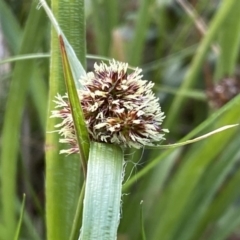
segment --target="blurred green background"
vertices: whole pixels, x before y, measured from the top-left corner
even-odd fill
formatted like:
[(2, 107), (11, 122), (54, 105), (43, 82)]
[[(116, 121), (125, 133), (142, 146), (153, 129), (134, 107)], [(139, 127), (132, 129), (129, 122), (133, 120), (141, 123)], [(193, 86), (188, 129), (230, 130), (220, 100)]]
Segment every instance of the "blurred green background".
[[(94, 62), (114, 58), (120, 61), (128, 62), (130, 66), (143, 68), (144, 79), (155, 82), (154, 91), (159, 98), (161, 106), (166, 115), (163, 127), (169, 129), (170, 133), (166, 135), (166, 140), (163, 144), (173, 143), (195, 137), (225, 125), (239, 123), (240, 113), (239, 47), (240, 43), (240, 0), (234, 0), (117, 0), (85, 0), (86, 37), (87, 53), (87, 69), (92, 70)], [(119, 229), (119, 240), (137, 240), (146, 238), (152, 240), (240, 240), (240, 141), (239, 128), (233, 128), (197, 143), (176, 149), (166, 150), (128, 150), (125, 159), (127, 163), (123, 188), (121, 219)], [(51, 44), (50, 23), (42, 9), (38, 10), (37, 1), (11, 0), (0, 0), (0, 129), (1, 133), (0, 178), (0, 240), (7, 240), (8, 232), (15, 232), (20, 215), (23, 193), (27, 194), (22, 226), (19, 239), (33, 240), (46, 239), (45, 214), (45, 158), (44, 141), (46, 134), (47, 105), (54, 99), (49, 99), (49, 80)], [(67, 17), (69, 21), (65, 27), (71, 28), (71, 11)], [(57, 1), (66, 5), (76, 1), (63, 1)], [(79, 188), (73, 198), (78, 198)], [(72, 218), (66, 219), (71, 226)], [(60, 240), (68, 239), (65, 235)], [(59, 183), (60, 189), (65, 187)]]

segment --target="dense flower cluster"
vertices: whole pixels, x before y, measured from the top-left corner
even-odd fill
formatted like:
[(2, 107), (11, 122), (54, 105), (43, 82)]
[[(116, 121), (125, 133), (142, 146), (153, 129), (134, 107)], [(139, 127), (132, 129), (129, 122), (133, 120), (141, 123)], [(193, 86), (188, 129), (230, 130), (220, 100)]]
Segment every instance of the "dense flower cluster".
[[(124, 147), (130, 147), (139, 148), (146, 145), (151, 146), (159, 142), (164, 139), (164, 134), (169, 130), (161, 128), (162, 122), (165, 117), (155, 96), (152, 91), (153, 83), (142, 79), (141, 69), (137, 69), (131, 73), (127, 73), (128, 64), (114, 61), (109, 61), (109, 66), (103, 63), (94, 65), (94, 72), (90, 72), (80, 80), (85, 89), (79, 91), (79, 97), (89, 132), (90, 138), (94, 141), (118, 144)], [(52, 111), (52, 117), (57, 117), (62, 119), (61, 123), (56, 125), (62, 137), (61, 142), (66, 142), (71, 144), (72, 148), (63, 152), (71, 153), (78, 152), (77, 142), (69, 103), (67, 95), (63, 96), (57, 95), (55, 100), (57, 110)]]

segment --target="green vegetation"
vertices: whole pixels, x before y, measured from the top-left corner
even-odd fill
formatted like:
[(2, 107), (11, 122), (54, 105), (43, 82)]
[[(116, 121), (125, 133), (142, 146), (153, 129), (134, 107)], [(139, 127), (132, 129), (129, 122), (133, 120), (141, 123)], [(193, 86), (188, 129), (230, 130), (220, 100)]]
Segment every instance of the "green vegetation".
[[(112, 58), (129, 63), (130, 67), (139, 67), (143, 69), (143, 78), (154, 82), (154, 93), (159, 97), (162, 110), (166, 116), (162, 126), (169, 129), (164, 145), (192, 139), (226, 125), (240, 123), (240, 94), (216, 108), (212, 109), (212, 103), (206, 93), (211, 87), (226, 78), (237, 79), (231, 89), (240, 93), (239, 65), (240, 23), (239, 14), (240, 0), (213, 0), (189, 1), (183, 0), (171, 1), (161, 0), (115, 1), (111, 0), (77, 1), (51, 0), (51, 8), (60, 26), (73, 48), (78, 58), (87, 71), (92, 71), (94, 62), (105, 61)], [(43, 9), (37, 9), (37, 1), (10, 1), (0, 0), (0, 54), (7, 53), (0, 56), (0, 222), (0, 240), (16, 239), (23, 240), (77, 240), (81, 222), (83, 194), (85, 187), (84, 175), (79, 155), (59, 155), (59, 151), (68, 147), (59, 142), (59, 136), (53, 126), (60, 122), (55, 118), (48, 118), (55, 106), (54, 99), (57, 93), (64, 94), (66, 89), (58, 37)], [(118, 229), (118, 240), (230, 240), (235, 236), (239, 239), (240, 215), (239, 191), (240, 173), (239, 127), (235, 127), (190, 145), (165, 150), (155, 149), (131, 149), (124, 152), (125, 166), (120, 223)], [(90, 153), (93, 159), (111, 154), (102, 148), (97, 155), (98, 143)], [(227, 92), (226, 88), (220, 95), (214, 95), (214, 100), (222, 101)], [(89, 142), (84, 145), (84, 156), (88, 155)], [(121, 158), (121, 153), (116, 149), (116, 159)], [(67, 68), (69, 79), (73, 77)]]

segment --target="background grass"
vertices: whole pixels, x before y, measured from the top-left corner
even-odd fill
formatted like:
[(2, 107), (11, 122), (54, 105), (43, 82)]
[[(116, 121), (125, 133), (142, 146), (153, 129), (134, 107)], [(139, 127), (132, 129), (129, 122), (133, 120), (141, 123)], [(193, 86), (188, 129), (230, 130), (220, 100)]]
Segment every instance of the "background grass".
[[(232, 77), (238, 75), (239, 67), (240, 19), (239, 21), (240, 0), (217, 1), (213, 0), (189, 1), (142, 0), (136, 1), (89, 1), (85, 0), (85, 8), (87, 53), (100, 57), (107, 57), (129, 62), (131, 66), (143, 67), (144, 78), (153, 81), (155, 85), (154, 90), (167, 117), (163, 125), (171, 131), (166, 136), (165, 144), (176, 142), (183, 138), (188, 139), (228, 124), (240, 123), (240, 96), (235, 97), (219, 109), (212, 109), (205, 92), (210, 83), (217, 83), (227, 76)], [(19, 60), (0, 65), (0, 129), (1, 133), (0, 184), (0, 240), (13, 239), (21, 213), (22, 197), (26, 192), (25, 212), (19, 239), (54, 239), (52, 234), (59, 239), (68, 239), (81, 184), (80, 164), (77, 158), (58, 156), (58, 146), (52, 153), (52, 140), (57, 141), (57, 136), (51, 133), (46, 133), (46, 117), (52, 108), (51, 103), (56, 92), (65, 92), (60, 66), (59, 57), (51, 58), (50, 70), (48, 57), (20, 60), (23, 54), (52, 53), (58, 51), (57, 41), (53, 38), (50, 45), (50, 25), (42, 9), (37, 11), (35, 1), (8, 1), (0, 0), (0, 48), (1, 60), (14, 55)], [(144, 239), (142, 232), (151, 240), (198, 240), (240, 239), (239, 229), (240, 223), (239, 187), (240, 173), (239, 128), (231, 129), (198, 143), (172, 150), (133, 150), (126, 152), (126, 169), (121, 220), (119, 230), (119, 239), (134, 240)], [(64, 31), (80, 58), (84, 63), (84, 49), (78, 49), (80, 38), (78, 14), (71, 11), (80, 3), (71, 2), (67, 7), (65, 1), (52, 1), (53, 9)], [(48, 237), (46, 233), (45, 211), (52, 211), (52, 215), (46, 219), (55, 219), (55, 226), (48, 225)], [(45, 191), (49, 197), (58, 198), (55, 206), (49, 206), (46, 202)], [(87, 57), (87, 69), (91, 70), (96, 60)], [(196, 26), (203, 21), (207, 30), (201, 34)], [(53, 178), (54, 186), (47, 185), (45, 190), (45, 178)], [(54, 123), (48, 120), (47, 131), (53, 130)], [(47, 155), (43, 148), (47, 138)], [(51, 106), (47, 112), (47, 101)], [(191, 9), (192, 16), (186, 9)], [(59, 79), (55, 83), (52, 79)]]

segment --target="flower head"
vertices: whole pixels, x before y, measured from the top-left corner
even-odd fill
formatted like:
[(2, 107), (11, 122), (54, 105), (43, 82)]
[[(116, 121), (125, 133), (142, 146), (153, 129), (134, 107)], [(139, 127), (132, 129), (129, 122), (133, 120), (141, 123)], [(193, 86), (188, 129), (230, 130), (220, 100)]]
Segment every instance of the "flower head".
[[(132, 147), (139, 148), (146, 145), (151, 146), (159, 142), (164, 139), (164, 133), (169, 131), (161, 127), (163, 119), (165, 118), (164, 114), (161, 110), (158, 100), (152, 92), (153, 83), (142, 79), (141, 70), (137, 68), (131, 73), (127, 73), (128, 64), (114, 61), (109, 61), (109, 65), (102, 63), (94, 65), (94, 72), (90, 72), (84, 77), (79, 80), (85, 88), (79, 91), (79, 98), (83, 111), (90, 138), (94, 141), (118, 144), (124, 147)], [(59, 141), (70, 143), (72, 146), (71, 150), (61, 151), (71, 153), (78, 152), (77, 141), (75, 134), (74, 126), (71, 113), (71, 109), (69, 104), (67, 95), (63, 96), (57, 95), (55, 102), (57, 105), (58, 110), (52, 111), (52, 117), (62, 118), (62, 122), (55, 127), (60, 128), (59, 132), (63, 138)]]

